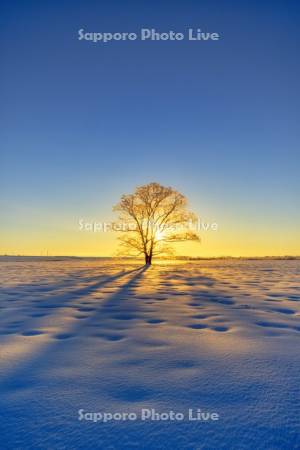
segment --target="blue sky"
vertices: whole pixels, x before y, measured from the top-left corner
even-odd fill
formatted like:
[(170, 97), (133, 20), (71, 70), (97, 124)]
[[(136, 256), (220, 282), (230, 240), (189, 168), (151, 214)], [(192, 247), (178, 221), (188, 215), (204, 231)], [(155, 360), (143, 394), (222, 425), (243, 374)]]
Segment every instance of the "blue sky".
[[(2, 239), (0, 252), (37, 253), (37, 248), (50, 248), (53, 253), (59, 253), (57, 236), (61, 234), (66, 246), (61, 253), (76, 253), (76, 245), (67, 246), (66, 235), (74, 233), (78, 217), (105, 219), (111, 216), (111, 208), (123, 192), (130, 192), (138, 184), (155, 181), (176, 187), (188, 196), (192, 207), (199, 215), (218, 222), (223, 232), (219, 238), (220, 253), (215, 242), (212, 246), (214, 254), (234, 253), (247, 254), (254, 235), (259, 236), (259, 242), (253, 241), (261, 253), (300, 253), (299, 227), (300, 165), (299, 136), (299, 3), (292, 1), (200, 1), (174, 2), (18, 1), (12, 0), (1, 5), (1, 50), (4, 67), (0, 77), (1, 101), (0, 118), (3, 129), (1, 141), (1, 168)], [(143, 27), (185, 32), (190, 27), (220, 33), (221, 39), (216, 42), (113, 42), (106, 44), (77, 41), (78, 30), (138, 32)], [(91, 243), (80, 243), (80, 254), (109, 254), (99, 237)], [(268, 246), (262, 251), (263, 236), (269, 237)], [(208, 243), (203, 254), (211, 253)]]

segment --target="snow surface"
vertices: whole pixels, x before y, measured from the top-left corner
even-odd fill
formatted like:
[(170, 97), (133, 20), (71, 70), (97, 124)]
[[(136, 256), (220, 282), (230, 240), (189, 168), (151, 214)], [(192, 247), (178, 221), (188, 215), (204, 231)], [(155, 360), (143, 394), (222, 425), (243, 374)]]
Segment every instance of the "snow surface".
[[(137, 262), (120, 262), (111, 260), (68, 259), (59, 261), (2, 258), (0, 279), (1, 285), (0, 317), (1, 449), (209, 449), (299, 449), (300, 323), (300, 261), (255, 261), (237, 260), (160, 263), (146, 269)], [(78, 420), (78, 410), (94, 412), (140, 412), (142, 408), (153, 408), (158, 412), (174, 411), (186, 414), (189, 408), (219, 413), (219, 421), (115, 421), (104, 423)]]

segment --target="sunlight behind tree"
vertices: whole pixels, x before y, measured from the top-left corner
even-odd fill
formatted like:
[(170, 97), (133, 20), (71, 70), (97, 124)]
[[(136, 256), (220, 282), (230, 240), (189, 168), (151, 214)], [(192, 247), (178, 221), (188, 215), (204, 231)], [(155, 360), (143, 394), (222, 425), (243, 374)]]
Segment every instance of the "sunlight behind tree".
[(187, 198), (171, 187), (166, 187), (154, 182), (136, 188), (133, 194), (126, 194), (122, 196), (120, 201), (113, 209), (119, 213), (121, 221), (126, 224), (133, 223), (135, 227), (126, 227), (119, 239), (121, 245), (122, 253), (132, 256), (139, 256), (143, 255), (145, 259), (145, 263), (151, 265), (153, 257), (160, 255), (170, 255), (174, 252), (171, 244), (175, 242), (180, 242), (189, 240), (200, 241), (199, 236), (194, 232), (189, 230), (189, 225), (195, 219), (195, 215), (187, 210)]

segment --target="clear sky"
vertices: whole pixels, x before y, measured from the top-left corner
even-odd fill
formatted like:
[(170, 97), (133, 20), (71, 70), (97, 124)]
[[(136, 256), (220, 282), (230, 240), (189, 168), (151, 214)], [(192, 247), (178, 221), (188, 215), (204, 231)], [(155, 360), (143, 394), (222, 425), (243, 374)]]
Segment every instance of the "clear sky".
[[(1, 2), (0, 39), (2, 65), (0, 77), (1, 164), (0, 196), (1, 206), (1, 232), (0, 253), (41, 254), (47, 251), (53, 255), (113, 255), (116, 249), (116, 234), (79, 232), (78, 221), (108, 221), (113, 218), (112, 207), (123, 193), (131, 192), (136, 185), (154, 181), (173, 186), (188, 197), (192, 209), (206, 222), (218, 222), (219, 230), (202, 232), (202, 243), (180, 246), (179, 253), (195, 255), (269, 255), (300, 254), (300, 215), (299, 82), (300, 2), (288, 0), (258, 1), (205, 0), (191, 1), (70, 1), (11, 1)], [(78, 29), (96, 32), (138, 32), (143, 27), (184, 32), (190, 27), (221, 34), (221, 39), (215, 42), (167, 41), (127, 41), (97, 44), (78, 40)]]

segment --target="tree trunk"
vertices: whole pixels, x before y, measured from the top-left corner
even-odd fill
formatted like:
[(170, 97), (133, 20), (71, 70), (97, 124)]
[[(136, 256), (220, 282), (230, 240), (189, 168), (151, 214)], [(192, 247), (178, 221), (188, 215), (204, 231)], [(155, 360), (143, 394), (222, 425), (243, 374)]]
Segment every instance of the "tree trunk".
[(151, 265), (152, 261), (152, 256), (147, 254), (145, 254), (145, 264), (147, 265)]

